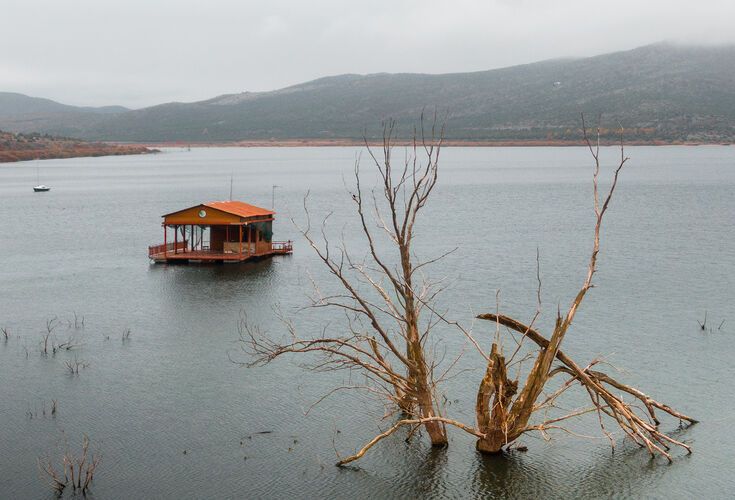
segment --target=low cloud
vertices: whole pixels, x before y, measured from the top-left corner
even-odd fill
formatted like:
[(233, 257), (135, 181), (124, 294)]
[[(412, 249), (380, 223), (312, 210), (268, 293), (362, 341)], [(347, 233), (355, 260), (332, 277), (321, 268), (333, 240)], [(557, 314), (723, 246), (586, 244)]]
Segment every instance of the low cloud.
[(307, 2), (279, 0), (263, 2), (224, 0), (209, 1), (77, 0), (69, 3), (52, 0), (5, 0), (0, 25), (0, 90), (15, 91), (82, 105), (121, 104), (135, 108), (172, 100), (191, 101), (231, 92), (269, 90), (323, 76), (344, 73), (403, 72), (443, 73), (482, 70), (564, 56), (586, 56), (632, 48), (663, 40), (685, 43), (734, 43), (735, 37), (731, 24), (735, 16), (735, 3), (728, 1), (623, 1), (613, 2), (518, 0), (391, 1), (351, 2), (332, 0)]

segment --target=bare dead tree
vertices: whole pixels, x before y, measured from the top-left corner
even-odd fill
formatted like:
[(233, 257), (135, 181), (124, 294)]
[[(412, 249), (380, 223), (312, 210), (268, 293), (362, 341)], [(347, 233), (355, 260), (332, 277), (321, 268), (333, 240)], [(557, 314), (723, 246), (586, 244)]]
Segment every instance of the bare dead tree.
[[(655, 410), (659, 410), (692, 425), (695, 420), (651, 398), (639, 390), (619, 382), (605, 373), (591, 369), (601, 360), (594, 360), (585, 367), (580, 366), (561, 350), (561, 345), (588, 291), (592, 288), (600, 247), (600, 233), (604, 217), (609, 207), (620, 173), (628, 159), (625, 155), (622, 128), (620, 132), (620, 158), (607, 193), (602, 197), (599, 192), (600, 156), (600, 129), (598, 125), (595, 145), (590, 138), (582, 115), (582, 125), (585, 142), (594, 160), (593, 183), (593, 198), (595, 218), (593, 245), (584, 282), (564, 315), (558, 310), (555, 325), (548, 340), (532, 326), (539, 314), (538, 308), (529, 326), (505, 315), (489, 313), (477, 317), (495, 322), (531, 341), (538, 347), (534, 363), (520, 389), (518, 379), (510, 379), (507, 374), (509, 364), (504, 357), (498, 338), (493, 343), (485, 374), (477, 395), (476, 414), (478, 431), (485, 436), (477, 440), (477, 449), (484, 452), (496, 453), (525, 433), (532, 431), (546, 432), (551, 429), (564, 429), (562, 422), (570, 418), (593, 412), (598, 414), (601, 428), (614, 447), (612, 436), (604, 427), (603, 416), (609, 417), (632, 441), (648, 450), (652, 456), (659, 454), (671, 461), (670, 448), (675, 445), (691, 452), (689, 445), (672, 438), (658, 429), (659, 423)], [(590, 396), (591, 406), (533, 424), (529, 423), (531, 416), (551, 406), (563, 392), (579, 384)], [(558, 375), (569, 377), (557, 390), (540, 402), (540, 396), (550, 380)], [(625, 401), (621, 394), (631, 397), (631, 401)]]
[(706, 330), (707, 316), (707, 311), (705, 310), (704, 318), (703, 322), (699, 322), (697, 319), (697, 321), (699, 325), (701, 330), (704, 331)]
[[(53, 332), (59, 325), (57, 317), (55, 317), (46, 321), (46, 332), (42, 333), (41, 346), (41, 352), (44, 356), (48, 354), (49, 350), (49, 346), (55, 352), (53, 340)], [(51, 346), (49, 345), (49, 341), (51, 341)]]
[(101, 458), (98, 454), (90, 453), (89, 446), (89, 438), (85, 435), (83, 439), (81, 454), (76, 455), (67, 449), (61, 459), (61, 473), (50, 457), (38, 458), (38, 466), (44, 480), (48, 481), (52, 489), (60, 496), (67, 486), (71, 486), (74, 492), (78, 492), (86, 495), (90, 487)]
[(89, 364), (83, 361), (78, 360), (77, 356), (75, 354), (74, 360), (65, 362), (67, 368), (70, 374), (74, 375), (78, 375), (81, 369), (88, 368)]
[(73, 327), (76, 329), (84, 328), (85, 324), (85, 318), (83, 314), (80, 318), (76, 311), (73, 311), (74, 319)]
[[(346, 389), (363, 390), (383, 397), (391, 406), (387, 412), (390, 416), (398, 411), (405, 416), (396, 426), (423, 426), (434, 446), (445, 446), (447, 442), (446, 424), (468, 430), (467, 426), (442, 416), (436, 390), (440, 377), (435, 376), (436, 361), (429, 353), (428, 338), (439, 320), (427, 309), (442, 287), (423, 278), (422, 269), (442, 257), (420, 262), (412, 252), (415, 223), (437, 182), (439, 156), (443, 138), (443, 127), (437, 129), (435, 117), (429, 132), (425, 131), (423, 117), (420, 131), (415, 130), (412, 145), (397, 167), (392, 153), (396, 123), (390, 120), (384, 124), (382, 151), (376, 153), (365, 140), (368, 153), (378, 175), (379, 189), (373, 190), (364, 189), (359, 158), (354, 169), (355, 186), (351, 196), (367, 249), (366, 255), (359, 259), (348, 251), (344, 242), (335, 248), (326, 237), (327, 216), (321, 228), (321, 242), (313, 233), (306, 198), (304, 204), (308, 224), (299, 230), (335, 280), (340, 292), (326, 295), (316, 283), (312, 307), (337, 309), (345, 313), (347, 334), (300, 337), (290, 322), (286, 322), (291, 335), (287, 342), (274, 341), (243, 319), (239, 325), (244, 350), (253, 357), (250, 365), (265, 364), (287, 353), (314, 353), (321, 355), (310, 367), (316, 370), (347, 370), (352, 374), (359, 373), (362, 377), (359, 383), (352, 382), (332, 390), (327, 395)], [(382, 250), (381, 242), (388, 242), (389, 251)]]
[[(315, 361), (306, 366), (314, 370), (348, 370), (350, 382), (331, 390), (314, 404), (341, 390), (362, 390), (380, 397), (390, 406), (385, 415), (404, 414), (392, 426), (371, 440), (352, 456), (339, 459), (338, 466), (360, 459), (369, 449), (404, 426), (410, 428), (410, 436), (419, 428), (424, 428), (435, 446), (447, 445), (446, 426), (453, 426), (476, 437), (478, 451), (495, 454), (527, 432), (538, 431), (545, 435), (550, 429), (563, 429), (564, 420), (595, 412), (605, 434), (614, 442), (603, 424), (603, 416), (612, 418), (633, 441), (671, 460), (670, 446), (679, 446), (690, 452), (690, 447), (658, 430), (657, 409), (689, 423), (696, 421), (599, 371), (591, 370), (602, 360), (594, 360), (582, 368), (559, 349), (587, 292), (592, 288), (600, 245), (600, 229), (626, 160), (621, 136), (621, 157), (608, 192), (601, 198), (598, 183), (600, 170), (599, 127), (596, 146), (591, 143), (583, 120), (584, 137), (594, 160), (593, 183), (595, 222), (593, 246), (585, 280), (564, 316), (560, 310), (549, 340), (533, 327), (540, 313), (541, 279), (537, 273), (539, 307), (528, 325), (498, 313), (478, 316), (496, 323), (496, 335), (488, 354), (470, 331), (437, 310), (436, 299), (443, 287), (423, 277), (423, 269), (448, 254), (420, 262), (412, 251), (415, 221), (436, 185), (443, 127), (437, 132), (435, 119), (427, 139), (422, 122), (421, 134), (416, 134), (401, 166), (394, 168), (393, 144), (395, 123), (389, 121), (384, 127), (382, 155), (377, 155), (366, 142), (366, 147), (378, 174), (379, 189), (368, 193), (363, 187), (359, 159), (355, 166), (355, 190), (351, 195), (368, 252), (360, 260), (350, 253), (344, 241), (335, 247), (326, 236), (327, 215), (322, 224), (320, 239), (314, 235), (305, 198), (306, 226), (300, 231), (337, 283), (338, 293), (324, 293), (316, 282), (312, 307), (337, 309), (345, 313), (346, 333), (329, 335), (326, 327), (319, 336), (302, 337), (292, 323), (281, 316), (290, 336), (284, 341), (274, 340), (242, 316), (239, 327), (242, 349), (252, 358), (243, 364), (254, 366), (266, 364), (288, 353), (315, 354)], [(445, 416), (436, 389), (459, 360), (455, 358), (439, 375), (430, 339), (432, 329), (440, 323), (457, 328), (484, 359), (487, 366), (477, 394), (475, 428)], [(531, 417), (552, 408), (560, 395), (574, 385), (582, 385), (593, 402), (591, 407), (531, 423)], [(506, 360), (500, 340), (501, 326), (522, 335), (512, 356)], [(523, 386), (519, 388), (519, 377), (509, 378), (510, 367), (534, 359)], [(540, 400), (550, 380), (561, 375), (569, 377), (560, 387)], [(526, 338), (536, 345), (536, 350), (515, 361)], [(387, 237), (389, 252), (379, 245), (377, 236)], [(612, 391), (621, 391), (634, 399), (629, 403)], [(360, 383), (355, 383), (355, 372), (361, 375)]]

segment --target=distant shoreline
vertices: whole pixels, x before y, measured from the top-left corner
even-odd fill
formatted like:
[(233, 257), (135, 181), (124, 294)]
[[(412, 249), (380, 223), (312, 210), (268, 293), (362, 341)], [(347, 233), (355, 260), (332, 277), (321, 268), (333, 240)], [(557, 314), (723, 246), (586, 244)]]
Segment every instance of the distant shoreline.
[[(214, 147), (241, 147), (245, 148), (256, 147), (357, 147), (365, 146), (365, 141), (350, 139), (286, 139), (282, 140), (250, 140), (219, 142), (198, 142), (166, 141), (146, 143), (138, 142), (117, 144), (133, 145), (143, 147), (153, 147), (182, 148), (193, 147), (197, 148)], [(442, 147), (574, 147), (585, 146), (585, 142), (579, 141), (547, 140), (505, 140), (501, 141), (479, 140), (443, 140)], [(641, 140), (624, 141), (624, 146), (677, 146), (734, 145), (735, 143), (719, 142), (685, 141)], [(396, 141), (392, 143), (397, 146), (411, 146), (411, 141)], [(601, 144), (607, 146), (620, 144), (618, 141), (601, 141)], [(382, 146), (382, 142), (372, 140), (367, 142), (371, 146)]]
[(151, 154), (161, 152), (156, 150), (148, 149), (147, 150), (125, 151), (116, 150), (96, 151), (86, 151), (78, 153), (69, 152), (46, 154), (45, 153), (35, 154), (26, 152), (8, 151), (0, 151), (0, 164), (5, 163), (13, 163), (36, 160), (64, 159), (94, 157), (117, 156), (122, 156)]
[(0, 132), (0, 163), (10, 163), (41, 159), (59, 159), (144, 154), (155, 153), (159, 151), (143, 145), (88, 142), (74, 139), (46, 136), (38, 134), (16, 134), (5, 132)]
[[(342, 139), (294, 139), (290, 140), (256, 140), (221, 142), (187, 142), (167, 141), (146, 143), (136, 142), (122, 142), (90, 143), (76, 142), (72, 145), (65, 144), (47, 149), (0, 149), (0, 163), (9, 163), (42, 159), (62, 159), (126, 155), (149, 154), (159, 152), (158, 148), (210, 148), (217, 147), (248, 148), (269, 147), (284, 148), (307, 147), (362, 147), (366, 144), (363, 140)], [(493, 147), (502, 148), (525, 147), (575, 147), (586, 146), (582, 141), (540, 140), (516, 141), (478, 141), (444, 140), (441, 147)], [(624, 146), (706, 146), (710, 145), (731, 146), (735, 143), (680, 141), (652, 141), (633, 140), (624, 142)], [(394, 141), (393, 145), (403, 147), (412, 145), (411, 141)], [(616, 141), (601, 141), (602, 146), (614, 146), (620, 143)], [(382, 147), (382, 141), (368, 141), (370, 147)]]

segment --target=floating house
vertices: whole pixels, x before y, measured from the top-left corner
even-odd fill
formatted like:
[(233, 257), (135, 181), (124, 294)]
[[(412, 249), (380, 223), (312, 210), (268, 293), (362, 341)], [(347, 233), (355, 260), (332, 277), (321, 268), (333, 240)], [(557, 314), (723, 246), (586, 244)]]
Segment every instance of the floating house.
[(196, 261), (235, 262), (281, 254), (292, 254), (292, 241), (278, 242), (272, 240), (272, 228), (275, 212), (239, 201), (218, 201), (198, 205), (163, 215), (163, 244), (149, 247), (149, 258), (155, 262)]

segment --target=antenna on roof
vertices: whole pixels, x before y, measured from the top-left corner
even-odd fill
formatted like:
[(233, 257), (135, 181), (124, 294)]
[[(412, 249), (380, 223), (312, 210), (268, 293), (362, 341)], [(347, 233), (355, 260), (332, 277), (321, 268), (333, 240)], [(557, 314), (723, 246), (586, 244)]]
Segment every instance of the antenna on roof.
[(272, 199), (271, 210), (275, 210), (274, 209), (275, 189), (281, 187), (277, 185), (272, 185)]

